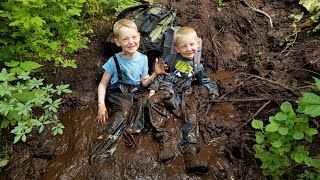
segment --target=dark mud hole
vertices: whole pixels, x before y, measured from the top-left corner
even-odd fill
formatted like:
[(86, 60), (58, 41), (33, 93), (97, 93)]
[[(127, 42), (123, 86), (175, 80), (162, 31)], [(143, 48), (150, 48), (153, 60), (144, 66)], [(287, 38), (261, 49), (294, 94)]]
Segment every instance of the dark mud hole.
[[(205, 65), (209, 75), (219, 83), (221, 99), (214, 102), (209, 102), (206, 89), (196, 86), (194, 100), (197, 105), (197, 109), (202, 140), (202, 154), (210, 163), (210, 169), (208, 174), (201, 176), (185, 173), (182, 155), (165, 164), (156, 161), (156, 153), (158, 146), (149, 132), (143, 132), (139, 137), (137, 146), (133, 148), (126, 148), (121, 142), (114, 155), (101, 165), (89, 165), (90, 147), (104, 127), (100, 124), (95, 123), (97, 88), (102, 72), (101, 66), (114, 50), (110, 45), (105, 52), (101, 51), (102, 44), (107, 38), (111, 22), (100, 22), (95, 25), (91, 41), (87, 49), (80, 50), (73, 55), (78, 65), (78, 69), (57, 69), (53, 68), (47, 79), (51, 83), (57, 84), (61, 82), (70, 84), (74, 93), (66, 97), (61, 116), (61, 120), (66, 128), (63, 135), (54, 137), (47, 132), (40, 135), (35, 133), (29, 138), (27, 143), (19, 143), (13, 147), (10, 161), (7, 167), (1, 171), (0, 178), (5, 179), (177, 179), (263, 179), (259, 167), (259, 161), (254, 158), (254, 153), (252, 146), (255, 140), (254, 132), (249, 123), (252, 118), (265, 119), (277, 112), (282, 101), (286, 99), (294, 102), (306, 81), (311, 81), (312, 76), (319, 77), (320, 58), (319, 43), (316, 39), (316, 34), (307, 33), (308, 29), (299, 34), (292, 47), (279, 46), (282, 39), (292, 33), (291, 22), (287, 17), (292, 13), (296, 14), (304, 10), (297, 4), (292, 4), (286, 1), (247, 1), (252, 5), (268, 13), (273, 20), (273, 28), (271, 28), (267, 17), (250, 9), (239, 1), (225, 1), (226, 5), (218, 12), (216, 2), (205, 0), (178, 0), (173, 1), (161, 0), (156, 2), (170, 5), (176, 8), (178, 12), (176, 20), (176, 24), (194, 26), (204, 40), (204, 51)], [(313, 146), (313, 155), (319, 151), (319, 142)], [(318, 128), (320, 119), (315, 119), (311, 125)], [(297, 169), (291, 178), (300, 173)]]

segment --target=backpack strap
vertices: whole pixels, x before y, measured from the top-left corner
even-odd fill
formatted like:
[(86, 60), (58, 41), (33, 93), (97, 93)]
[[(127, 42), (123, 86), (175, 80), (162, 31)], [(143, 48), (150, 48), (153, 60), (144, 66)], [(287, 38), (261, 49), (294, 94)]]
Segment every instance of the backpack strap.
[(198, 50), (194, 58), (194, 73), (197, 74), (198, 74), (199, 70), (200, 70), (200, 66), (202, 51), (202, 40), (203, 39), (199, 38), (200, 39), (199, 46)]
[(118, 60), (115, 54), (113, 57), (113, 58), (116, 65), (116, 68), (118, 76), (119, 81), (122, 81), (122, 75), (119, 64)]

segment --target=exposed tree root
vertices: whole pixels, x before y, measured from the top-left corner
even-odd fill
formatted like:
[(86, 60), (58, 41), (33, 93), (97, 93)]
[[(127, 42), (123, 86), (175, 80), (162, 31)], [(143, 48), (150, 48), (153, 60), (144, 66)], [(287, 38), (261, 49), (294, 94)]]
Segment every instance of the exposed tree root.
[(251, 5), (247, 2), (245, 1), (247, 0), (241, 0), (241, 2), (242, 2), (247, 6), (253, 10), (260, 13), (264, 15), (269, 19), (270, 27), (273, 28), (273, 23), (272, 19), (267, 13), (256, 8)]

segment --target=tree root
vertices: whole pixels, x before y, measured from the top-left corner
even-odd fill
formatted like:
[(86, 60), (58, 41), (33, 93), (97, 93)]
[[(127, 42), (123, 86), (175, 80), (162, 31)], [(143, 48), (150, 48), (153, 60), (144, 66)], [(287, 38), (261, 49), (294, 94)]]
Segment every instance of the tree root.
[(260, 13), (264, 15), (269, 19), (270, 27), (273, 28), (273, 23), (272, 19), (267, 13), (256, 8), (251, 5), (247, 2), (245, 1), (247, 0), (241, 0), (241, 2), (242, 2), (247, 6), (253, 10)]

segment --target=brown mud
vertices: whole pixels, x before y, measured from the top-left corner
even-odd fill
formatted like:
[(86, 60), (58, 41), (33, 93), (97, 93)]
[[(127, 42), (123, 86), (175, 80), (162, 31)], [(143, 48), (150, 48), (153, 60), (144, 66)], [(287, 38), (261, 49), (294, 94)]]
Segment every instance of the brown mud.
[[(293, 34), (292, 21), (287, 17), (293, 13), (297, 14), (305, 10), (297, 3), (282, 0), (266, 1), (245, 0), (251, 5), (267, 13), (272, 19), (272, 29), (269, 19), (264, 15), (253, 10), (240, 1), (225, 1), (225, 6), (218, 10), (216, 1), (202, 0), (157, 0), (162, 4), (168, 4), (177, 9), (176, 23), (183, 26), (187, 25), (195, 28), (204, 41), (204, 63), (210, 77), (216, 80), (220, 87), (220, 98), (213, 102), (208, 97), (208, 93), (205, 88), (196, 85), (194, 100), (197, 105), (197, 114), (202, 140), (201, 156), (207, 159), (211, 170), (205, 175), (199, 175), (187, 173), (184, 168), (183, 158), (180, 154), (174, 159), (167, 163), (158, 163), (156, 157), (159, 146), (152, 138), (150, 131), (143, 132), (138, 137), (136, 146), (132, 148), (126, 148), (121, 141), (114, 154), (103, 163), (98, 165), (90, 165), (89, 160), (91, 146), (103, 129), (103, 125), (94, 122), (96, 116), (97, 88), (102, 72), (101, 66), (109, 56), (113, 54), (116, 49), (110, 45), (105, 52), (100, 49), (108, 36), (107, 32), (110, 28), (111, 22), (99, 22), (93, 27), (94, 31), (87, 49), (83, 49), (72, 55), (77, 61), (78, 69), (64, 68), (54, 68), (47, 78), (48, 82), (57, 84), (61, 82), (70, 84), (74, 93), (67, 96), (60, 117), (62, 122), (66, 128), (63, 135), (54, 137), (47, 131), (42, 134), (33, 133), (26, 143), (17, 143), (12, 149), (10, 162), (1, 172), (0, 179), (13, 179), (17, 180), (28, 179), (61, 179), (65, 180), (78, 179), (231, 179), (264, 179), (259, 168), (259, 160), (255, 159), (252, 147), (255, 141), (254, 131), (249, 124), (253, 118), (265, 119), (277, 112), (281, 103), (286, 99), (293, 103), (299, 96), (300, 92), (304, 90), (305, 83), (320, 75), (320, 42), (318, 34), (313, 34), (308, 28), (304, 30), (289, 42), (284, 41), (285, 37)], [(320, 144), (318, 140), (313, 146), (314, 154), (318, 152)], [(302, 171), (297, 170), (287, 179), (292, 179)], [(318, 119), (313, 121), (312, 126), (319, 127)], [(286, 48), (287, 43), (292, 45)]]

